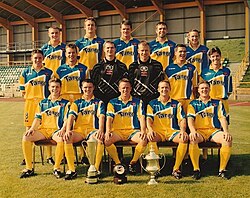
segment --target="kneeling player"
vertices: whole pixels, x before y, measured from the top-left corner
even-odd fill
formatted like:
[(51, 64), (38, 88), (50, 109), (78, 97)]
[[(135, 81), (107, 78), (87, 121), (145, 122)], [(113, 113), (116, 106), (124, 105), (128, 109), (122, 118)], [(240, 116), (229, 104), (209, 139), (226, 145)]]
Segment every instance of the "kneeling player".
[(130, 93), (132, 89), (131, 84), (129, 80), (124, 78), (119, 81), (119, 92), (122, 94), (117, 98), (112, 99), (108, 104), (106, 116), (107, 115), (106, 129), (105, 138), (105, 145), (107, 150), (109, 154), (116, 164), (120, 164), (120, 162), (116, 148), (114, 144), (115, 142), (122, 141), (131, 140), (138, 143), (135, 149), (134, 155), (129, 165), (129, 172), (132, 174), (136, 174), (136, 163), (141, 154), (143, 153), (147, 145), (146, 134), (145, 114), (142, 101), (136, 98), (132, 97)]
[[(171, 141), (179, 144), (177, 149), (176, 156), (176, 161), (174, 166), (172, 175), (177, 179), (180, 179), (182, 176), (181, 172), (179, 169), (180, 166), (186, 153), (187, 149), (188, 136), (186, 132), (186, 123), (185, 114), (181, 104), (176, 100), (170, 98), (169, 94), (171, 89), (169, 81), (164, 80), (159, 83), (158, 87), (158, 91), (161, 95), (156, 99), (150, 101), (147, 107), (147, 121), (148, 135), (149, 145), (151, 141), (152, 142)], [(158, 154), (158, 149), (156, 144), (152, 144), (157, 152)]]
[(74, 161), (74, 156), (73, 143), (81, 141), (84, 139), (89, 139), (91, 135), (96, 139), (98, 143), (97, 145), (95, 166), (96, 170), (99, 170), (99, 166), (101, 161), (104, 150), (103, 140), (104, 136), (104, 124), (105, 116), (104, 103), (98, 99), (94, 97), (93, 93), (94, 89), (93, 82), (88, 79), (87, 80), (83, 80), (82, 85), (83, 94), (82, 98), (77, 100), (73, 102), (70, 108), (66, 132), (63, 138), (65, 142), (65, 155), (67, 160), (68, 168), (69, 169), (66, 174), (65, 180), (70, 180), (76, 178), (77, 174), (75, 170)]
[[(210, 84), (205, 81), (201, 81), (198, 86), (198, 92), (200, 96), (198, 99), (191, 101), (188, 107), (188, 115), (187, 113), (188, 120), (188, 124), (190, 129), (189, 140), (190, 138), (189, 152), (193, 167), (194, 172), (193, 179), (200, 179), (201, 175), (200, 173), (199, 162), (200, 151), (199, 150), (198, 143), (206, 141), (210, 141), (222, 144), (220, 151), (220, 160), (219, 175), (217, 176), (227, 179), (231, 178), (226, 170), (227, 163), (230, 157), (232, 144), (232, 137), (228, 131), (228, 126), (226, 118), (226, 113), (223, 105), (221, 101), (210, 98), (209, 94), (210, 90)], [(220, 130), (222, 126), (223, 131)]]
[(63, 146), (63, 142), (62, 137), (64, 133), (66, 125), (64, 121), (66, 119), (66, 115), (68, 111), (69, 101), (65, 100), (60, 97), (61, 83), (60, 79), (53, 78), (49, 80), (49, 90), (51, 94), (48, 98), (44, 99), (39, 103), (35, 117), (35, 118), (30, 129), (26, 131), (23, 137), (22, 143), (23, 151), (26, 163), (26, 168), (21, 174), (20, 178), (25, 178), (34, 175), (34, 171), (32, 168), (32, 146), (33, 142), (40, 140), (49, 139), (51, 138), (57, 142), (55, 153), (55, 162), (53, 174), (59, 179), (62, 175), (60, 171), (60, 163), (63, 157), (64, 151)]

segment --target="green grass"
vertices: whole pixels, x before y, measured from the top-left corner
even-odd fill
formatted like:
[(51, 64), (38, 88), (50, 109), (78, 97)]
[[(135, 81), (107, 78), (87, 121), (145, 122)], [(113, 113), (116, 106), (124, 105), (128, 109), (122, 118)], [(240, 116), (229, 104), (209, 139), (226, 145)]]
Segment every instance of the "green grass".
[[(231, 121), (230, 130), (233, 136), (234, 140), (232, 155), (229, 165), (229, 168), (232, 172), (234, 176), (230, 180), (226, 181), (216, 177), (217, 171), (217, 154), (213, 157), (209, 156), (209, 161), (203, 169), (204, 176), (200, 181), (195, 181), (188, 175), (180, 180), (176, 180), (169, 175), (159, 178), (159, 184), (156, 186), (150, 186), (146, 184), (150, 177), (146, 174), (135, 176), (128, 176), (128, 183), (120, 186), (116, 185), (112, 182), (112, 176), (106, 176), (96, 185), (88, 185), (84, 183), (85, 177), (86, 167), (81, 166), (77, 167), (79, 175), (77, 179), (72, 181), (65, 181), (61, 179), (55, 179), (52, 173), (52, 166), (46, 164), (43, 166), (40, 162), (40, 156), (36, 148), (36, 171), (37, 175), (33, 177), (25, 179), (19, 179), (19, 175), (24, 167), (18, 166), (22, 159), (21, 139), (24, 128), (22, 125), (22, 118), (23, 102), (0, 102), (0, 119), (1, 127), (0, 132), (1, 136), (0, 149), (1, 156), (0, 165), (1, 167), (0, 172), (1, 176), (0, 183), (0, 197), (81, 197), (91, 198), (98, 197), (157, 197), (203, 197), (207, 198), (216, 197), (250, 197), (250, 188), (249, 184), (250, 178), (250, 171), (249, 167), (250, 161), (250, 145), (249, 141), (250, 121), (250, 107), (239, 107), (235, 106), (231, 107)], [(171, 158), (168, 154), (167, 168), (171, 162)], [(126, 149), (125, 153), (131, 150)]]
[(215, 46), (219, 47), (222, 53), (222, 57), (227, 58), (229, 58), (229, 61), (232, 62), (241, 62), (245, 54), (245, 39), (226, 39), (222, 40), (214, 40), (211, 42), (207, 42), (207, 47), (210, 48), (215, 47)]
[[(242, 82), (250, 82), (250, 68), (249, 66), (243, 78)], [(243, 88), (250, 88), (250, 83), (248, 84), (240, 84), (240, 87)]]

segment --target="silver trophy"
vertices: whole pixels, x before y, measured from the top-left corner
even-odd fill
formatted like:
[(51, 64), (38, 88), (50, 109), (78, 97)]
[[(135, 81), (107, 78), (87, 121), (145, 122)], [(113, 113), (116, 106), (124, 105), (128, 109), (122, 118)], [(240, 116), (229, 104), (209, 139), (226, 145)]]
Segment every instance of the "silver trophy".
[[(141, 155), (140, 160), (141, 167), (147, 172), (150, 174), (150, 181), (147, 183), (150, 185), (158, 184), (158, 183), (155, 178), (155, 174), (158, 172), (160, 172), (165, 165), (166, 161), (165, 155), (161, 154), (157, 155), (156, 154), (154, 150), (153, 145), (152, 147), (151, 145), (149, 154), (145, 156), (144, 154)], [(159, 164), (159, 160), (162, 159), (164, 160), (164, 162), (161, 168), (160, 168)], [(142, 160), (146, 160), (147, 163), (146, 168), (143, 165)]]
[[(87, 177), (85, 182), (89, 184), (96, 184), (98, 181), (97, 171), (95, 167), (96, 151), (97, 140), (92, 136), (88, 139), (88, 140), (82, 143), (83, 148), (85, 151), (89, 161), (90, 165), (90, 166), (87, 172)], [(87, 148), (85, 149), (84, 143), (87, 143)]]

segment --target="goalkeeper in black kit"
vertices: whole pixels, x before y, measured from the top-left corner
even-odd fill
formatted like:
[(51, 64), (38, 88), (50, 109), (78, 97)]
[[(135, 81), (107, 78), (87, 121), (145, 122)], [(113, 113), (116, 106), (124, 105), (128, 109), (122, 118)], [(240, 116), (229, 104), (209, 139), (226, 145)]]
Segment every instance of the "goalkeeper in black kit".
[(141, 41), (138, 45), (138, 61), (135, 62), (130, 65), (129, 70), (129, 78), (132, 83), (133, 86), (132, 95), (143, 100), (145, 107), (146, 107), (149, 102), (153, 99), (157, 98), (159, 95), (158, 90), (157, 92), (158, 85), (160, 81), (164, 80), (165, 77), (163, 72), (163, 68), (160, 62), (150, 58), (150, 49), (149, 44), (145, 41)]
[(116, 49), (114, 43), (110, 41), (108, 41), (104, 43), (103, 48), (105, 57), (102, 61), (95, 65), (92, 71), (91, 72), (90, 76), (94, 83), (95, 87), (94, 93), (95, 97), (99, 98), (100, 99), (107, 105), (110, 99), (117, 98), (120, 94), (120, 93), (118, 89), (118, 82), (123, 78), (128, 78), (128, 71), (126, 65), (115, 58), (115, 51)]

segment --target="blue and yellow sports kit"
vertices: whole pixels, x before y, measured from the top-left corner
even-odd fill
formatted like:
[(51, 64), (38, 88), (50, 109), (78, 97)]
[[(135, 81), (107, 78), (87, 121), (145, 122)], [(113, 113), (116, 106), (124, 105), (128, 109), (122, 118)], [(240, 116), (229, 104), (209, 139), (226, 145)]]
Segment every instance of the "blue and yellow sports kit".
[(136, 131), (140, 130), (140, 126), (139, 119), (143, 116), (145, 116), (145, 113), (142, 101), (139, 99), (131, 96), (129, 100), (128, 100), (126, 104), (122, 101), (120, 97), (112, 99), (108, 104), (107, 109), (106, 116), (109, 117), (113, 117), (112, 128), (111, 130), (117, 134), (119, 134), (124, 140), (128, 139), (131, 134)]
[(86, 37), (81, 38), (76, 41), (76, 43), (75, 43), (79, 50), (79, 57), (80, 55), (79, 63), (80, 63), (86, 66), (90, 71), (93, 69), (94, 65), (101, 61), (103, 50), (103, 45), (105, 41), (101, 38), (96, 36), (91, 40)]
[(50, 97), (47, 98), (42, 100), (37, 107), (35, 118), (41, 119), (41, 123), (38, 129), (38, 130), (44, 134), (46, 138), (48, 138), (52, 136), (54, 132), (55, 132), (62, 128), (63, 124), (63, 122), (67, 119), (67, 115), (69, 108), (69, 101), (61, 98), (61, 97), (54, 101), (52, 101)]
[(151, 58), (156, 60), (160, 62), (162, 64), (163, 68), (164, 71), (166, 67), (173, 62), (174, 53), (174, 49), (176, 45), (173, 41), (166, 39), (164, 43), (160, 43), (157, 38), (156, 39), (152, 41), (149, 43), (151, 51)]
[(187, 53), (187, 62), (193, 64), (196, 68), (198, 75), (202, 75), (201, 74), (203, 70), (208, 68), (209, 66), (209, 60), (208, 53), (209, 49), (205, 46), (203, 45), (199, 45), (199, 46), (195, 51), (190, 45), (186, 47)]
[(90, 101), (86, 101), (86, 100), (82, 98), (77, 100), (73, 102), (70, 108), (69, 115), (73, 115), (76, 119), (73, 127), (73, 131), (80, 133), (85, 139), (89, 133), (95, 130), (99, 129), (99, 116), (101, 115), (105, 115), (105, 108), (104, 103), (100, 100), (96, 98), (93, 97)]
[(34, 119), (36, 107), (41, 100), (47, 97), (48, 97), (49, 93), (48, 86), (48, 82), (51, 77), (53, 73), (52, 70), (42, 67), (40, 71), (38, 72), (31, 66), (25, 69), (24, 69), (20, 77), (20, 88), (21, 92), (24, 92), (25, 105), (24, 112), (24, 125), (27, 126), (31, 126)]
[(66, 64), (60, 66), (57, 70), (57, 76), (61, 79), (62, 83), (61, 92), (62, 97), (72, 102), (77, 99), (81, 98), (82, 93), (81, 92), (81, 85), (82, 81), (86, 78), (86, 75), (87, 67), (79, 63), (75, 63), (77, 64), (72, 67)]
[(61, 43), (55, 47), (53, 47), (49, 42), (45, 44), (44, 44), (41, 49), (43, 53), (44, 57), (44, 60), (45, 66), (53, 71), (53, 73), (57, 73), (56, 72), (59, 66), (65, 63), (65, 49), (66, 45), (63, 43)]
[(166, 103), (162, 103), (159, 98), (158, 98), (149, 102), (149, 104), (147, 108), (147, 118), (150, 118), (153, 122), (153, 126), (152, 124), (153, 131), (154, 131), (159, 134), (163, 142), (164, 141), (168, 140), (170, 141), (178, 134), (180, 130), (179, 124), (183, 118), (184, 120), (185, 118), (185, 114), (183, 109), (180, 103), (176, 100), (170, 98)]
[(138, 53), (138, 45), (140, 41), (137, 39), (130, 37), (132, 38), (128, 41), (125, 41), (121, 38), (115, 40), (114, 43), (116, 47), (116, 58), (120, 61), (124, 63), (127, 67), (128, 69), (129, 67), (129, 65), (136, 61), (137, 61)]
[(229, 109), (228, 98), (229, 96), (232, 92), (232, 78), (230, 69), (225, 67), (220, 66), (222, 67), (217, 71), (213, 70), (211, 66), (210, 67), (210, 68), (203, 71), (201, 75), (201, 78), (204, 80), (209, 82), (210, 84), (210, 96), (211, 98), (221, 100), (224, 105), (226, 111), (227, 117), (229, 114)]
[(227, 118), (226, 117), (226, 114), (225, 109), (221, 101), (219, 100), (211, 99), (210, 97), (210, 99), (206, 104), (201, 101), (201, 99), (197, 99), (190, 102), (188, 109), (187, 117), (190, 117), (194, 119), (194, 123), (196, 131), (199, 133), (203, 136), (205, 140), (209, 140), (210, 136), (214, 133), (221, 130), (221, 125), (219, 119), (223, 117)]

